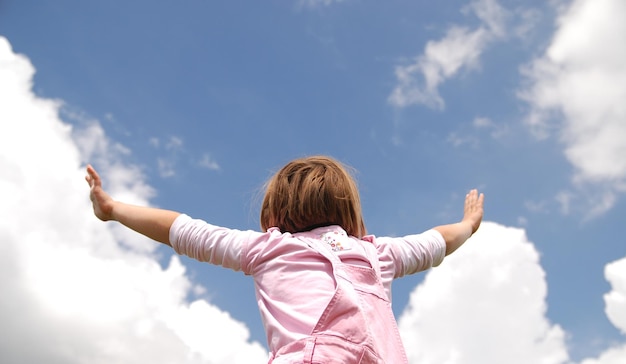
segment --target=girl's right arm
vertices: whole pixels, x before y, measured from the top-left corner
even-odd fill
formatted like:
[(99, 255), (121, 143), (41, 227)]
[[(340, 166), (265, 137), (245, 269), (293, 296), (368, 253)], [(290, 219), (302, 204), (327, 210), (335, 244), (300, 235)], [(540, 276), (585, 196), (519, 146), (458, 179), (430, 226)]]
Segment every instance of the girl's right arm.
[(484, 194), (478, 194), (476, 189), (472, 190), (466, 195), (464, 207), (464, 214), (463, 218), (460, 222), (452, 224), (438, 226), (433, 229), (437, 230), (443, 237), (446, 244), (446, 255), (450, 254), (460, 247), (463, 243), (477, 231), (481, 223), (483, 216)]
[(117, 221), (129, 228), (154, 240), (170, 246), (169, 235), (170, 227), (180, 213), (173, 211), (141, 206), (132, 205), (113, 200), (103, 189), (100, 177), (94, 168), (88, 164), (86, 179), (90, 187), (90, 196), (93, 206), (94, 213), (101, 221)]

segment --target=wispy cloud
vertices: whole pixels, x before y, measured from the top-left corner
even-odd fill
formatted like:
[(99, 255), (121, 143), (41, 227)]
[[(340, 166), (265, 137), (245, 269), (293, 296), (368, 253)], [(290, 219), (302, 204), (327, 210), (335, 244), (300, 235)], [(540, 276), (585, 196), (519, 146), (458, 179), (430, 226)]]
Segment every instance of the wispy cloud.
[(457, 25), (450, 27), (442, 39), (435, 41), (429, 41), (426, 45), (423, 53), (415, 58), (413, 63), (396, 67), (395, 74), (398, 82), (388, 99), (389, 103), (396, 107), (404, 107), (416, 104), (421, 104), (434, 109), (444, 109), (445, 103), (439, 92), (439, 86), (447, 80), (453, 77), (463, 70), (468, 70), (478, 67), (480, 57), (489, 44), (505, 35), (505, 23), (508, 12), (495, 0), (479, 0), (471, 3), (463, 12), (474, 14), (482, 23), (474, 29), (468, 27)]
[(339, 3), (345, 1), (343, 0), (298, 0), (298, 6), (301, 7), (313, 8), (323, 6), (328, 6), (335, 3)]
[(210, 154), (206, 153), (205, 153), (199, 161), (198, 164), (202, 167), (211, 170), (220, 170), (220, 166), (219, 165), (213, 158)]
[(598, 194), (590, 199), (593, 207), (584, 209), (594, 215), (601, 214), (612, 207), (617, 195), (626, 191), (626, 103), (626, 48), (623, 43), (626, 32), (626, 3), (620, 0), (576, 0), (562, 10), (557, 22), (557, 30), (544, 54), (533, 61), (521, 70), (527, 84), (519, 93), (520, 98), (528, 103), (530, 110), (527, 115), (525, 121), (538, 137), (544, 138), (555, 135), (564, 146), (564, 154), (576, 171), (572, 180), (578, 194), (593, 185)]
[(186, 167), (190, 166), (194, 167), (198, 167), (214, 171), (220, 170), (220, 166), (214, 158), (207, 152), (203, 153), (199, 158), (195, 156), (196, 152), (191, 152), (187, 149), (182, 137), (171, 135), (164, 141), (156, 137), (149, 138), (149, 144), (158, 151), (159, 155), (156, 159), (156, 165), (160, 176), (164, 178), (168, 178), (176, 176), (180, 163), (187, 163)]
[(455, 147), (461, 147), (461, 146), (473, 148), (477, 148), (481, 145), (481, 141), (484, 140), (484, 134), (487, 133), (489, 137), (495, 140), (501, 139), (508, 134), (508, 130), (507, 126), (499, 124), (489, 118), (480, 116), (474, 118), (471, 124), (471, 128), (463, 125), (456, 130), (450, 133), (447, 138), (447, 142), (451, 143)]

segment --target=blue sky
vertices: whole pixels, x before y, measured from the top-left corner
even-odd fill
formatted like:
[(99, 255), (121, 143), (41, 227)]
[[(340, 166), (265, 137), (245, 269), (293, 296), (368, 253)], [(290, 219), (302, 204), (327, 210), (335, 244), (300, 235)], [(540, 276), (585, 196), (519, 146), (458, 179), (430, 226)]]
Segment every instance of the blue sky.
[[(623, 237), (626, 183), (626, 49), (624, 45), (626, 6), (621, 0), (529, 1), (482, 0), (446, 2), (400, 1), (182, 2), (37, 2), (8, 0), (0, 3), (0, 188), (5, 276), (21, 278), (0, 281), (15, 299), (2, 305), (4, 328), (1, 335), (31, 346), (2, 344), (2, 355), (20, 362), (39, 362), (33, 346), (56, 362), (133, 362), (137, 360), (203, 362), (263, 361), (265, 341), (249, 276), (194, 262), (91, 216), (82, 170), (87, 162), (96, 165), (116, 199), (178, 210), (219, 225), (256, 230), (263, 182), (285, 162), (308, 154), (329, 154), (356, 168), (367, 227), (375, 235), (407, 235), (461, 219), (463, 193), (475, 186), (486, 194), (485, 224), (472, 240), (437, 269), (394, 282), (394, 308), (412, 362), (453, 363), (615, 363), (626, 359), (626, 242)], [(28, 318), (13, 314), (17, 306), (27, 308)], [(119, 348), (130, 342), (137, 348), (133, 354)], [(46, 335), (56, 337), (56, 346), (44, 341)]]

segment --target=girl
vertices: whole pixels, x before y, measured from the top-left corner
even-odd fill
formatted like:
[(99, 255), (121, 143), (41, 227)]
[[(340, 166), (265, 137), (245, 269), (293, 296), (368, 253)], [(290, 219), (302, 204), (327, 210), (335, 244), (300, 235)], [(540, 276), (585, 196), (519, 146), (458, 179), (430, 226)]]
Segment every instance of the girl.
[(103, 190), (100, 177), (92, 166), (87, 166), (87, 177), (95, 215), (103, 221), (114, 220), (152, 239), (171, 246), (177, 253), (242, 272), (254, 279), (257, 301), (267, 336), (271, 363), (408, 363), (391, 307), (391, 283), (393, 279), (418, 272), (440, 264), (445, 256), (456, 250), (479, 228), (483, 215), (483, 195), (472, 189), (466, 196), (463, 219), (457, 223), (439, 226), (420, 234), (396, 238), (367, 235), (362, 216), (359, 195), (355, 182), (342, 164), (327, 156), (314, 156), (291, 161), (269, 180), (262, 205), (260, 220), (262, 232), (234, 230), (209, 224), (174, 211), (130, 205), (114, 200)]

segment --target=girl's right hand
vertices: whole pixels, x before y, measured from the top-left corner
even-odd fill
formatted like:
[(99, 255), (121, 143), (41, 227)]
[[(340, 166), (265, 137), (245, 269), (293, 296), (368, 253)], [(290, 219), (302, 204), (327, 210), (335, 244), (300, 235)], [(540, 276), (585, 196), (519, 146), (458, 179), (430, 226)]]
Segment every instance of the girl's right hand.
[(89, 164), (86, 169), (87, 173), (85, 179), (90, 187), (90, 199), (92, 202), (94, 213), (100, 220), (104, 221), (113, 220), (113, 209), (114, 201), (103, 189), (100, 177), (94, 168)]
[(479, 196), (477, 189), (472, 189), (466, 196), (465, 201), (464, 212), (464, 216), (462, 221), (466, 222), (470, 224), (472, 228), (472, 234), (476, 232), (480, 225), (483, 217), (484, 194), (483, 196), (482, 192)]

